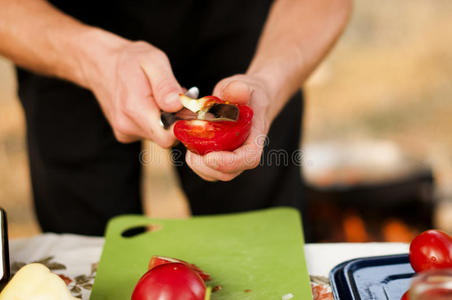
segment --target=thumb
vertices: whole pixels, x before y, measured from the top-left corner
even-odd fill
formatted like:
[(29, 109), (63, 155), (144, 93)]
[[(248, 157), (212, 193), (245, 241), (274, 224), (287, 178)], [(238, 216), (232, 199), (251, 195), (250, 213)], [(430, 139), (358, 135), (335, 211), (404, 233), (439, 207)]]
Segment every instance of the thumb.
[(169, 112), (174, 112), (180, 110), (182, 106), (179, 95), (183, 93), (183, 89), (179, 84), (174, 76), (168, 61), (167, 62), (153, 63), (152, 65), (148, 64), (142, 64), (142, 68), (148, 79), (152, 90), (153, 97), (161, 110)]
[(251, 86), (244, 81), (240, 80), (230, 80), (223, 83), (220, 82), (216, 88), (214, 94), (218, 95), (222, 100), (228, 101), (232, 103), (241, 104), (247, 104), (251, 98), (252, 90)]

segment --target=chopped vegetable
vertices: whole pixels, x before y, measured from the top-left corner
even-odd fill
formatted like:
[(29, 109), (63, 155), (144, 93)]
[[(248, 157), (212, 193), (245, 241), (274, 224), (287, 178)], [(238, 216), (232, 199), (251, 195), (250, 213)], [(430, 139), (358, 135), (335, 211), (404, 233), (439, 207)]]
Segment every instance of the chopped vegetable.
[(287, 294), (282, 296), (282, 300), (288, 300), (293, 298), (295, 296), (291, 293), (289, 293)]
[(213, 96), (204, 97), (199, 100), (186, 100), (186, 96), (181, 96), (183, 100), (180, 101), (199, 101), (203, 100), (202, 103), (197, 103), (196, 105), (191, 102), (184, 104), (185, 108), (198, 112), (198, 119), (194, 120), (181, 120), (176, 122), (174, 128), (174, 133), (177, 139), (183, 143), (189, 151), (202, 155), (215, 151), (233, 151), (242, 145), (248, 137), (251, 129), (252, 124), (253, 112), (252, 108), (246, 105), (237, 105), (239, 112), (239, 116), (238, 120), (234, 122), (228, 121), (220, 121), (216, 122), (201, 120), (209, 106), (215, 103), (226, 103), (225, 101)]

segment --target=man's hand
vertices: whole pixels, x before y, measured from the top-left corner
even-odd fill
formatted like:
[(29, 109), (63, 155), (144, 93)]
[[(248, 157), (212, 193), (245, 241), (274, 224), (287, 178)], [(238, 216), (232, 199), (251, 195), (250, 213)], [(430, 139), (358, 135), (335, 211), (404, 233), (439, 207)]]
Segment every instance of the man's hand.
[[(0, 12), (0, 54), (6, 56), (20, 66), (40, 73), (65, 79), (93, 91), (97, 98), (119, 141), (130, 142), (142, 139), (149, 139), (164, 147), (170, 147), (175, 139), (170, 131), (165, 131), (159, 127), (160, 110), (175, 111), (181, 108), (176, 95), (183, 91), (174, 77), (168, 60), (163, 52), (144, 42), (131, 42), (109, 32), (84, 24), (61, 12), (45, 0), (2, 0)], [(219, 83), (215, 91), (216, 95), (234, 102), (248, 101), (255, 113), (254, 123), (250, 137), (244, 145), (232, 153), (213, 153), (202, 158), (189, 154), (186, 159), (195, 171), (209, 179), (229, 180), (244, 170), (256, 166), (263, 146), (253, 140), (267, 133), (271, 121), (329, 51), (347, 23), (351, 9), (351, 0), (280, 0), (274, 2), (267, 19), (254, 57), (245, 75), (232, 77)], [(233, 84), (231, 80), (239, 81)]]
[(95, 95), (118, 140), (125, 143), (146, 139), (152, 140), (163, 147), (169, 147), (174, 143), (175, 139), (171, 131), (165, 131), (160, 126), (160, 110), (175, 111), (181, 108), (178, 96), (182, 89), (175, 79), (168, 59), (162, 51), (144, 42), (132, 42), (107, 31), (84, 24), (60, 11), (45, 0), (2, 0), (0, 6), (0, 55), (4, 55), (12, 60), (18, 65), (42, 74), (59, 77), (91, 90)]
[(214, 90), (214, 96), (232, 103), (247, 104), (254, 110), (254, 114), (252, 126), (249, 137), (242, 146), (232, 152), (223, 151), (213, 152), (201, 156), (187, 150), (186, 161), (190, 168), (202, 178), (208, 181), (230, 181), (247, 169), (252, 169), (258, 166), (262, 153), (269, 127), (274, 115), (269, 104), (271, 100), (264, 83), (259, 78), (247, 75), (237, 75), (232, 77), (225, 79), (218, 83)]
[(144, 42), (133, 42), (125, 41), (120, 46), (110, 51), (100, 51), (95, 53), (89, 64), (85, 69), (86, 79), (85, 85), (93, 91), (113, 129), (114, 134), (118, 141), (125, 143), (146, 139), (151, 140), (163, 147), (168, 148), (174, 144), (175, 138), (171, 130), (164, 130), (160, 124), (160, 110), (172, 112), (179, 110), (182, 106), (179, 100), (179, 95), (183, 90), (174, 77), (168, 58), (162, 51)]
[(188, 151), (186, 158), (188, 165), (200, 176), (206, 180), (231, 180), (245, 170), (255, 168), (259, 163), (269, 126), (290, 98), (303, 83), (332, 47), (347, 23), (351, 9), (351, 0), (282, 0), (274, 2), (267, 19), (254, 57), (245, 75), (231, 77), (220, 82), (215, 89), (214, 94), (225, 100), (238, 103), (248, 103), (254, 110), (253, 124), (250, 135), (246, 142), (233, 152), (213, 152), (201, 157)]

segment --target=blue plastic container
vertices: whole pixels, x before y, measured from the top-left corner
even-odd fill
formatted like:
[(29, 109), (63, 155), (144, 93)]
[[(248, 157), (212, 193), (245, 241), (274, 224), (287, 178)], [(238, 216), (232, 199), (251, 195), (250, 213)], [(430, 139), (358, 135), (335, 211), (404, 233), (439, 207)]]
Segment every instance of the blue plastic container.
[(351, 260), (340, 264), (334, 268), (330, 273), (330, 281), (334, 296), (336, 300), (400, 300), (402, 296), (409, 288), (414, 272), (409, 262), (408, 254), (403, 254), (399, 255), (395, 255), (361, 258)]

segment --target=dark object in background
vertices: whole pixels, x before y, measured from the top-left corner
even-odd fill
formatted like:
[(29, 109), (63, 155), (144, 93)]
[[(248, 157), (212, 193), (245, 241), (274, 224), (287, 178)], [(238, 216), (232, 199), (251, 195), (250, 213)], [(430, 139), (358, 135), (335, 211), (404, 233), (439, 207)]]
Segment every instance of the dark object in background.
[(7, 228), (6, 214), (4, 210), (0, 208), (0, 291), (8, 281), (10, 276), (9, 253), (8, 239)]
[(333, 293), (335, 299), (371, 300), (400, 300), (402, 295), (409, 289), (412, 277), (415, 274), (413, 269), (411, 268), (407, 254), (394, 255), (359, 258), (344, 262), (334, 268), (331, 271), (329, 276)]
[(321, 188), (310, 185), (306, 186), (306, 197), (308, 201), (307, 211), (304, 215), (305, 221), (305, 229), (310, 242), (364, 242), (375, 241), (398, 242), (409, 242), (419, 233), (427, 229), (432, 228), (434, 204), (434, 179), (431, 169), (421, 169), (404, 176), (391, 180), (374, 183), (369, 183), (346, 186), (334, 186), (326, 188)]

